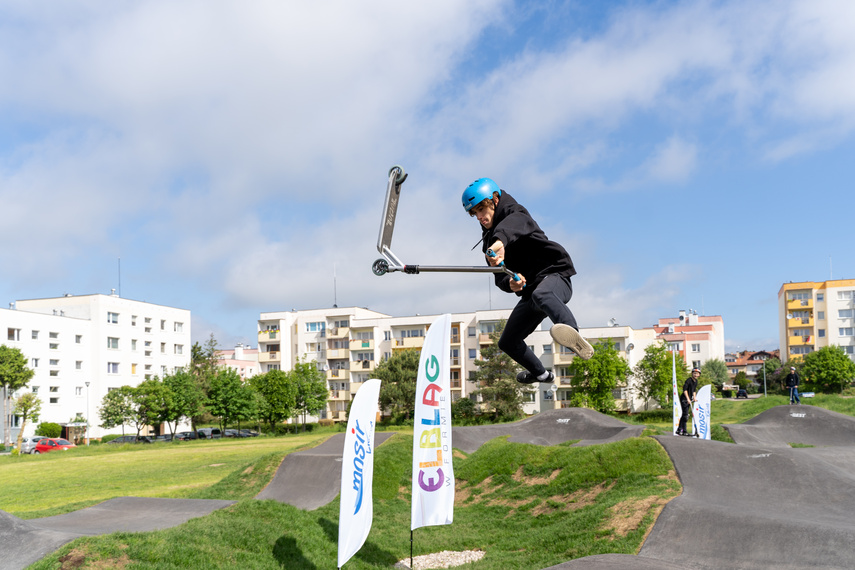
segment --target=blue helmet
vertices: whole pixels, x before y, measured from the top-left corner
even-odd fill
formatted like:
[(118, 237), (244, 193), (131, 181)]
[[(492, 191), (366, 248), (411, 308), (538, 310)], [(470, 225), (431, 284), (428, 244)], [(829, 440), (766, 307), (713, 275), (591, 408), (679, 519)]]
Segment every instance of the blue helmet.
[(490, 198), (496, 193), (501, 197), (501, 190), (497, 184), (490, 178), (479, 178), (467, 187), (462, 196), (462, 203), (466, 212), (470, 212), (473, 207), (480, 203), (485, 199)]

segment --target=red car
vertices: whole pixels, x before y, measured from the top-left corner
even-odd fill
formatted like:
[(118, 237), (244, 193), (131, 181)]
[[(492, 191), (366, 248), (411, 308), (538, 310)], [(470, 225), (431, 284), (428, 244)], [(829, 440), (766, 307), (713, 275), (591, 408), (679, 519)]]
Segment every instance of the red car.
[(58, 450), (62, 450), (64, 451), (76, 447), (74, 444), (63, 438), (44, 438), (39, 441), (35, 447), (33, 454), (40, 454)]

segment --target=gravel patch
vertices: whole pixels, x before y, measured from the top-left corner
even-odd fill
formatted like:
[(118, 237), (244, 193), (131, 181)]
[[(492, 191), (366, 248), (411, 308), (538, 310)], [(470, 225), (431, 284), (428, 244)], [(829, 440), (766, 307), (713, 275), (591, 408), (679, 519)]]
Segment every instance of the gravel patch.
[(446, 568), (450, 568), (477, 561), (484, 557), (485, 552), (480, 550), (467, 550), (465, 551), (446, 551), (413, 557), (413, 568), (409, 566), (410, 559), (401, 560), (393, 568), (404, 570), (422, 570)]

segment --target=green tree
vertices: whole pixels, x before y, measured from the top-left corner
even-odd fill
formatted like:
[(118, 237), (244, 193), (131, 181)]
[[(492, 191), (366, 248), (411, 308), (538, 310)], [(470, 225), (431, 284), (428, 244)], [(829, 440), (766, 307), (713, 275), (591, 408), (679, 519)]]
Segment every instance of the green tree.
[(305, 431), (307, 415), (317, 415), (325, 409), (329, 394), (325, 376), (318, 368), (316, 361), (306, 362), (298, 361), (291, 373), (292, 380), (296, 388), (296, 402), (295, 409), (302, 417), (303, 431)]
[(249, 383), (259, 396), (258, 413), (259, 419), (268, 423), (272, 433), (275, 429), (276, 424), (290, 417), (294, 412), (296, 405), (296, 387), (289, 374), (280, 370), (271, 370), (266, 373), (254, 376), (249, 379)]
[(257, 398), (256, 393), (251, 386), (245, 384), (236, 371), (228, 368), (221, 368), (213, 378), (209, 390), (208, 408), (212, 415), (220, 419), (220, 427), (223, 429), (234, 422), (251, 417), (256, 411)]
[[(191, 348), (191, 366), (190, 370), (198, 385), (207, 400), (210, 396), (209, 391), (212, 383), (218, 372), (219, 366), (217, 356), (218, 344), (212, 332), (204, 344), (194, 343)], [(191, 417), (191, 423), (194, 430), (196, 429), (196, 424), (201, 418), (204, 408), (200, 408), (197, 414)]]
[(129, 386), (122, 386), (120, 388), (108, 391), (102, 399), (102, 404), (98, 411), (101, 422), (100, 427), (107, 429), (122, 426), (122, 433), (124, 436), (124, 426), (129, 423), (133, 412), (132, 391), (134, 389)]
[(747, 390), (749, 382), (747, 375), (744, 371), (740, 371), (733, 377), (733, 383), (739, 386), (740, 389), (745, 389)]
[(594, 355), (587, 361), (580, 358), (574, 358), (568, 368), (572, 376), (571, 381), (572, 391), (571, 402), (573, 406), (591, 408), (604, 413), (613, 411), (615, 407), (613, 390), (620, 385), (625, 385), (627, 378), (631, 371), (616, 345), (607, 339), (602, 340), (594, 345)]
[(34, 422), (38, 421), (42, 403), (35, 393), (27, 392), (20, 396), (16, 401), (13, 413), (21, 417), (21, 424), (17, 440), (17, 449), (20, 450), (24, 431), (27, 421), (30, 420)]
[(646, 409), (650, 399), (654, 400), (659, 406), (664, 408), (670, 403), (672, 394), (672, 358), (666, 342), (662, 341), (650, 345), (645, 348), (644, 355), (634, 368), (634, 374), (637, 380), (634, 385), (633, 390), (638, 396), (644, 400)]
[(705, 385), (709, 384), (713, 385), (714, 389), (719, 392), (722, 390), (722, 386), (730, 381), (728, 368), (725, 362), (720, 359), (710, 359), (701, 366), (701, 374), (698, 385), (698, 389)]
[(152, 426), (159, 435), (160, 425), (173, 415), (173, 399), (171, 390), (159, 378), (155, 377), (140, 383), (137, 387), (132, 389), (131, 398), (133, 409), (131, 420), (137, 429), (138, 436), (143, 426)]
[(382, 381), (380, 390), (379, 399), (381, 409), (390, 411), (393, 417), (401, 418), (408, 420), (415, 415), (415, 395), (420, 353), (419, 349), (408, 349), (394, 352), (391, 357), (383, 361), (375, 370), (375, 376)]
[(775, 375), (777, 370), (781, 369), (781, 363), (779, 359), (773, 357), (765, 360), (761, 369), (757, 371), (756, 380), (760, 385), (763, 385), (764, 379), (764, 371), (765, 373), (765, 379), (767, 391), (770, 388), (774, 387), (775, 381)]
[(19, 349), (0, 345), (0, 385), (3, 389), (2, 409), (4, 433), (4, 444), (7, 449), (11, 443), (11, 414), (7, 413), (11, 408), (11, 401), (14, 392), (26, 386), (35, 373), (27, 367), (27, 360)]
[(842, 347), (836, 346), (826, 346), (804, 356), (803, 362), (800, 373), (802, 380), (806, 382), (812, 390), (827, 393), (839, 393), (855, 379), (855, 363), (851, 360)]
[(478, 369), (472, 377), (480, 387), (472, 393), (479, 396), (488, 413), (492, 414), (494, 421), (512, 421), (523, 416), (522, 406), (525, 400), (525, 395), (537, 389), (530, 386), (517, 382), (516, 377), (520, 369), (519, 365), (498, 347), (498, 341), (504, 329), (506, 323), (503, 319), (490, 335), (491, 343), (481, 349), (481, 359), (476, 359), (474, 363)]
[(174, 435), (178, 423), (184, 418), (190, 419), (199, 415), (204, 407), (205, 395), (192, 373), (182, 368), (171, 375), (163, 376), (163, 384), (169, 388), (172, 394), (172, 406), (166, 422)]

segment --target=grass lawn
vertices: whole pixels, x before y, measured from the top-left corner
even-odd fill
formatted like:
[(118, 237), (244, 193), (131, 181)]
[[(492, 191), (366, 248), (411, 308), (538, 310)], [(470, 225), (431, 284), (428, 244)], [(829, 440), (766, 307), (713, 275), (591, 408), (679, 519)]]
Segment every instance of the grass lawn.
[[(0, 508), (21, 518), (35, 518), (65, 513), (96, 504), (111, 498), (127, 496), (181, 498), (209, 498), (213, 486), (224, 483), (231, 474), (242, 472), (266, 456), (266, 464), (273, 463), (274, 469), (287, 453), (317, 444), (335, 432), (330, 430), (325, 433), (314, 432), (310, 434), (275, 438), (250, 438), (150, 444), (98, 445), (39, 455), (3, 456), (0, 460)], [(245, 494), (259, 491), (269, 480), (255, 476), (246, 481)]]
[[(568, 444), (549, 447), (510, 443), (503, 438), (488, 443), (469, 457), (455, 451), (455, 468), (458, 485), (454, 524), (415, 530), (415, 555), (445, 550), (482, 549), (488, 554), (471, 568), (493, 569), (524, 568), (538, 569), (577, 557), (609, 552), (636, 553), (662, 506), (681, 491), (666, 452), (651, 438), (637, 438), (607, 445), (573, 448)], [(277, 502), (244, 498), (233, 506), (168, 530), (144, 533), (123, 533), (78, 539), (31, 567), (37, 569), (60, 568), (63, 562), (83, 568), (116, 566), (151, 569), (192, 568), (336, 568), (339, 500), (309, 513)], [(412, 435), (399, 433), (376, 451), (374, 487), (374, 524), (365, 546), (347, 563), (346, 568), (388, 568), (409, 556), (410, 486)]]

